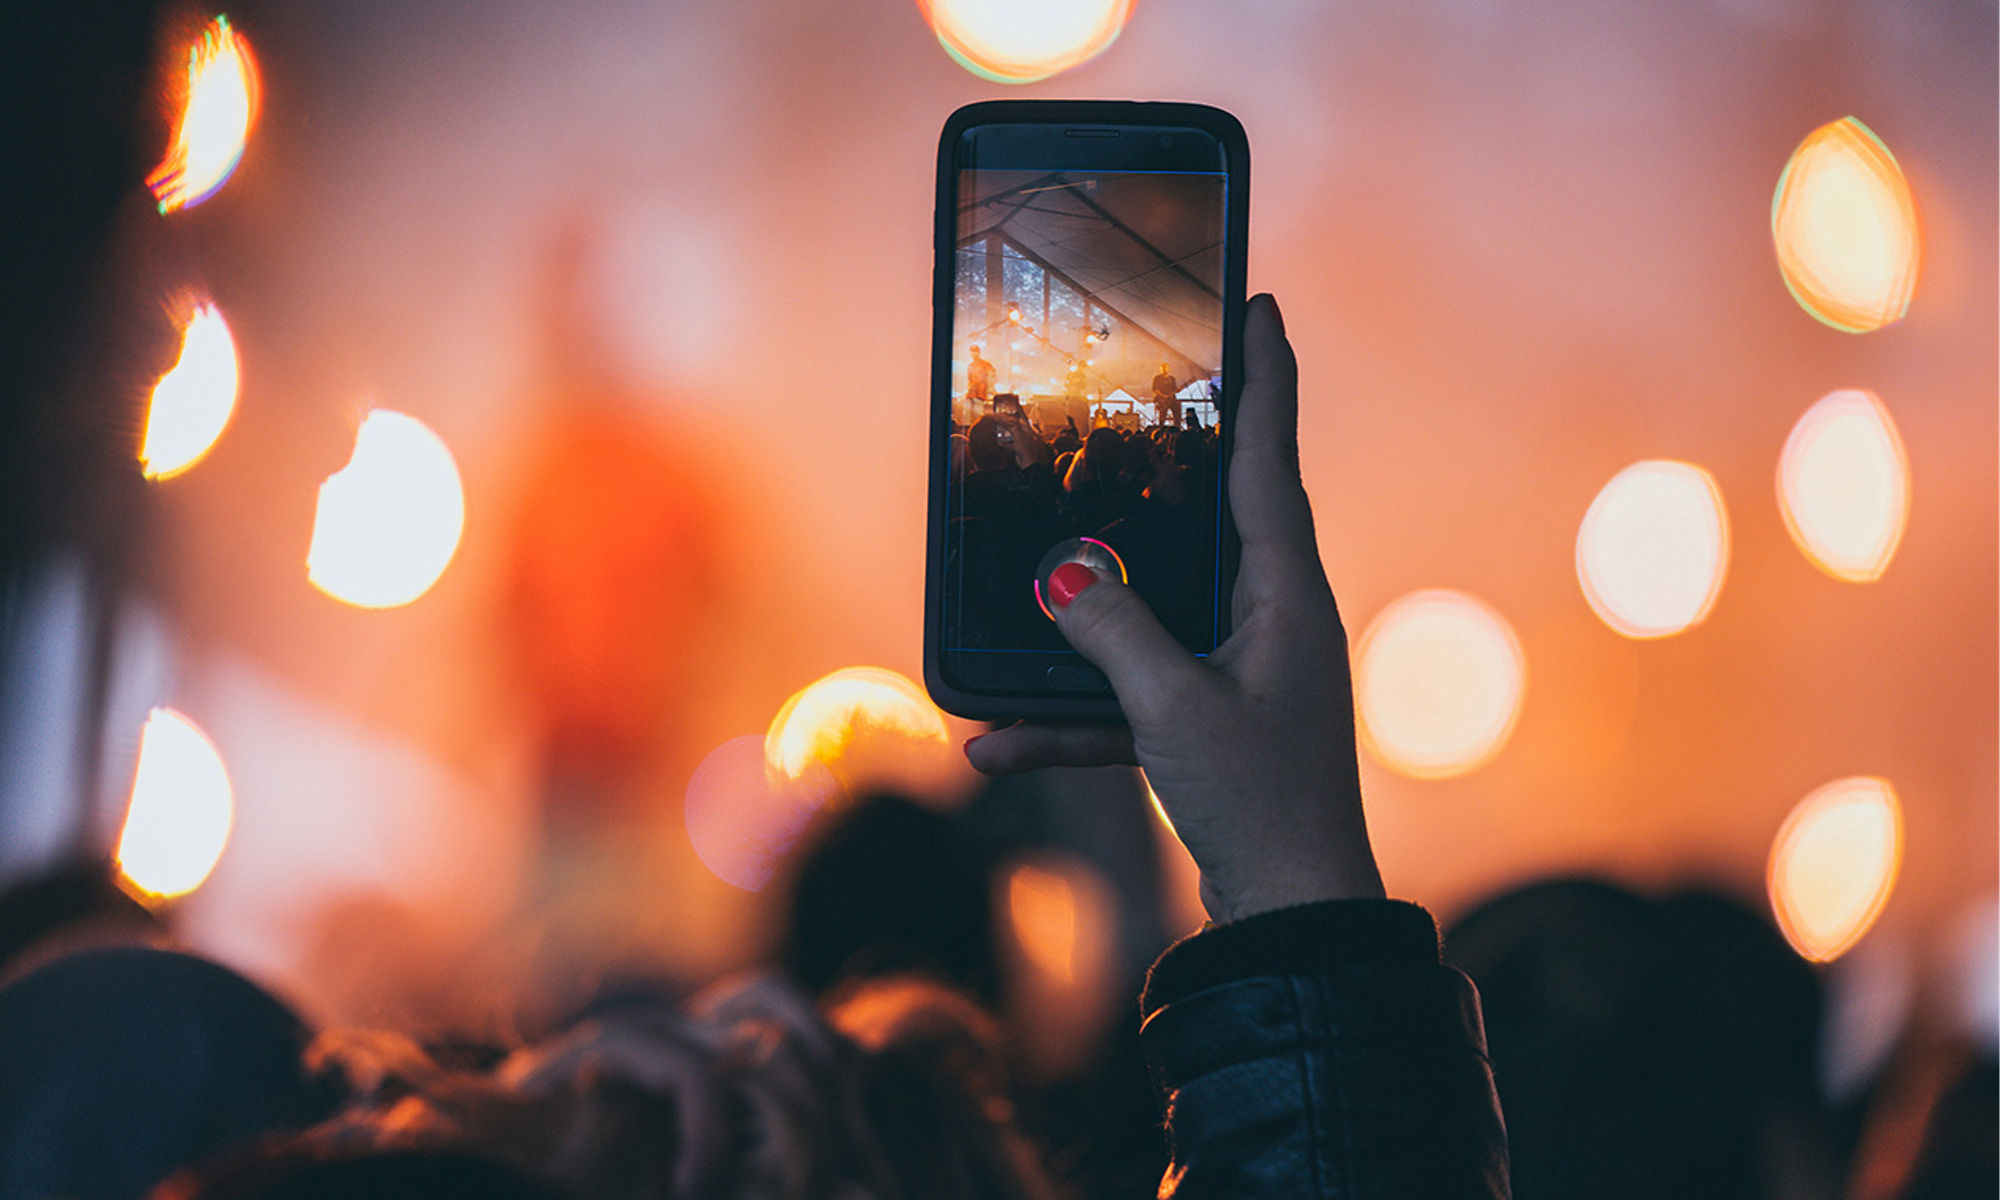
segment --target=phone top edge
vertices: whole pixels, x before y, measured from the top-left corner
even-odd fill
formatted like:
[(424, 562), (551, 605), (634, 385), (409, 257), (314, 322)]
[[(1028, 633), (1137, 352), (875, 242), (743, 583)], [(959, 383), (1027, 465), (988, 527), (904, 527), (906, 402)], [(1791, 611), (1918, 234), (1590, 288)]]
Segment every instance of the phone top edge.
[(1031, 124), (1127, 125), (1145, 127), (1178, 126), (1201, 130), (1217, 137), (1231, 153), (1242, 153), (1246, 159), (1234, 169), (1247, 169), (1247, 135), (1240, 121), (1228, 111), (1211, 105), (1182, 101), (1089, 100), (1079, 99), (1011, 99), (975, 101), (952, 111), (941, 130), (939, 147), (941, 160), (948, 161), (964, 131), (980, 125)]

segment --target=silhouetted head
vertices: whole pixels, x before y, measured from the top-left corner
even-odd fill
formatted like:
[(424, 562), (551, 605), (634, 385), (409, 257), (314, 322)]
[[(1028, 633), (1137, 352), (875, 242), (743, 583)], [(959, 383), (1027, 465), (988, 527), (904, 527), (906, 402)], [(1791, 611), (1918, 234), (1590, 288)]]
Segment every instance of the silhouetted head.
[(1187, 429), (1174, 438), (1173, 460), (1180, 466), (1194, 468), (1201, 466), (1205, 460), (1207, 447), (1204, 437), (1198, 429)]
[(302, 1059), (308, 1031), (289, 1010), (244, 978), (212, 962), (162, 950), (126, 948), (80, 952), (57, 960), (0, 989), (0, 1196), (140, 1196), (164, 1175), (242, 1139), (307, 1125), (330, 1114), (335, 1096), (309, 1076)]
[(1812, 975), (1786, 953), (1755, 915), (1720, 897), (1680, 897), (1660, 903), (1610, 884), (1585, 879), (1535, 883), (1492, 900), (1460, 921), (1445, 937), (1446, 960), (1468, 973), (1480, 990), (1494, 1075), (1507, 1121), (1514, 1179), (1520, 1194), (1563, 1200), (1705, 1196), (1749, 1199), (1778, 1194), (1777, 1180), (1818, 1150), (1812, 1130), (1819, 1114), (1797, 1088), (1802, 1071), (1809, 1081), (1817, 1008)]
[(107, 864), (100, 861), (78, 861), (58, 867), (0, 892), (0, 984), (62, 953), (92, 946), (142, 943), (165, 935), (164, 928), (152, 911), (119, 889)]
[(840, 981), (914, 972), (946, 980), (990, 1002), (999, 993), (987, 866), (949, 819), (897, 796), (877, 794), (829, 816), (811, 830), (793, 862), (781, 961), (788, 975), (811, 993), (820, 993)]
[(1088, 480), (1113, 478), (1122, 467), (1124, 456), (1124, 438), (1115, 430), (1107, 427), (1093, 430), (1085, 441), (1078, 462)]
[(1012, 448), (1002, 443), (1000, 422), (988, 415), (977, 420), (967, 434), (971, 468), (975, 471), (1003, 470), (1016, 464)]

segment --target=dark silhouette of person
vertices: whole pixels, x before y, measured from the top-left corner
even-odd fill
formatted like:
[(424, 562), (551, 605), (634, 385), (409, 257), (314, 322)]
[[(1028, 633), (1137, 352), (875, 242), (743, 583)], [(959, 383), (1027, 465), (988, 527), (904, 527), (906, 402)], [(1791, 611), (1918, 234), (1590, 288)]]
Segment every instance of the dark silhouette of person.
[(1160, 362), (1159, 372), (1152, 380), (1152, 390), (1159, 424), (1173, 424), (1175, 414), (1179, 411), (1177, 396), (1179, 386), (1175, 377), (1170, 371), (1168, 362)]
[(142, 1197), (161, 1177), (246, 1138), (305, 1127), (330, 1115), (337, 1096), (307, 1072), (302, 1056), (310, 1032), (293, 1013), (255, 985), (220, 965), (183, 954), (141, 947), (73, 952), (0, 988), (0, 1197)]
[(953, 822), (900, 796), (884, 793), (866, 797), (818, 821), (790, 862), (781, 963), (786, 975), (810, 994), (821, 995), (843, 984), (869, 978), (914, 973), (947, 982), (993, 1004), (1000, 998), (1000, 967), (991, 902), (991, 866)]
[(1817, 978), (1762, 917), (1727, 897), (1695, 891), (1655, 901), (1608, 882), (1560, 878), (1518, 888), (1481, 905), (1446, 932), (1445, 960), (1470, 975), (1480, 988), (1496, 1085), (1505, 1096), (1513, 1174), (1522, 1194), (1562, 1200), (1615, 1196), (1644, 1200), (1698, 1196), (1755, 1200), (1770, 1196), (1836, 1194), (1838, 1181), (1813, 1075), (1821, 1000)]

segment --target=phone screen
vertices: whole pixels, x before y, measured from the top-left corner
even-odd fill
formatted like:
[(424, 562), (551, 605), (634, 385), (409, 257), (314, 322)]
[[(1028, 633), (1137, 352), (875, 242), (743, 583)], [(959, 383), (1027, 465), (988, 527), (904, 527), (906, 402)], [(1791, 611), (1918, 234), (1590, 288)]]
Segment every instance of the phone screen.
[[(978, 670), (979, 661), (1026, 655), (1038, 665), (1072, 653), (1050, 617), (1047, 576), (1065, 561), (1081, 561), (1132, 584), (1176, 638), (1198, 654), (1214, 650), (1222, 626), (1221, 566), (1224, 303), (1227, 183), (1221, 146), (1199, 130), (1135, 130), (1106, 168), (1081, 165), (1074, 141), (1037, 163), (1032, 139), (1006, 139), (1000, 152), (982, 155), (975, 132), (967, 135), (956, 177), (957, 222), (953, 272), (952, 357), (941, 638), (946, 655), (982, 679), (1013, 678), (1015, 670)], [(1135, 166), (1132, 141), (1176, 149), (1159, 157), (1176, 169)]]

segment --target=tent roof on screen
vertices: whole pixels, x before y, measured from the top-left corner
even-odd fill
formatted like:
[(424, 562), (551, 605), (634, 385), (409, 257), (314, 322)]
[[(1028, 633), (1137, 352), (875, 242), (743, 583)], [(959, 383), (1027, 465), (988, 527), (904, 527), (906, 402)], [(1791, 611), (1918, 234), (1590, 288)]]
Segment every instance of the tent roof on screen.
[(1119, 320), (1137, 326), (1208, 372), (1219, 367), (1223, 213), (1220, 174), (980, 171), (962, 209), (960, 245), (996, 234), (1016, 251), (1064, 281)]

